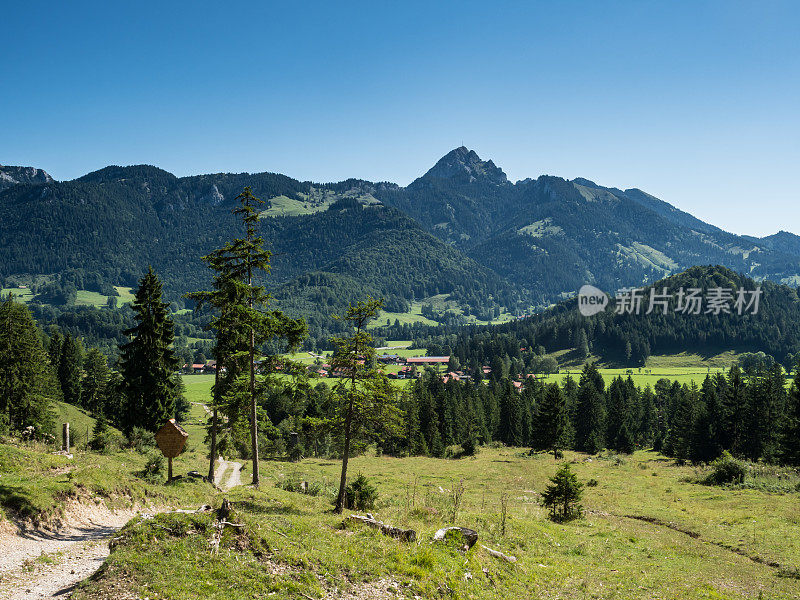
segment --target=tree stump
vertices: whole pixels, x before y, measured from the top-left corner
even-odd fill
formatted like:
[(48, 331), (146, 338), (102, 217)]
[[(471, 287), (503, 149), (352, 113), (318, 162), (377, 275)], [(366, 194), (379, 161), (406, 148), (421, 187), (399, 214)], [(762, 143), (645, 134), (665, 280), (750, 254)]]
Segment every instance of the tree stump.
[(454, 540), (464, 552), (468, 550), (478, 541), (478, 535), (477, 531), (468, 528), (460, 527), (446, 527), (438, 530), (434, 535), (434, 541), (449, 541)]
[(226, 497), (222, 502), (220, 507), (217, 511), (217, 519), (220, 521), (226, 521), (230, 518), (233, 508), (231, 503)]

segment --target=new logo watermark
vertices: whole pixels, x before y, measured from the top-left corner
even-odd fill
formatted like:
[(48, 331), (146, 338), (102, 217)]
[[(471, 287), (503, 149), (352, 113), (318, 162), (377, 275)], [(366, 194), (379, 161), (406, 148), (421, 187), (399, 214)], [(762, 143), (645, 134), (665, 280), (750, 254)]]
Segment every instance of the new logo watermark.
[[(755, 315), (759, 312), (762, 290), (759, 286), (752, 290), (717, 287), (705, 289), (680, 287), (677, 291), (671, 291), (667, 287), (653, 288), (648, 291), (642, 288), (623, 288), (617, 291), (614, 297), (614, 314), (667, 314), (671, 313), (697, 315), (702, 314), (711, 315), (732, 314), (743, 315), (750, 314)], [(603, 312), (610, 301), (608, 295), (594, 286), (588, 284), (581, 287), (578, 293), (578, 307), (581, 314), (588, 317)]]
[(581, 314), (588, 317), (600, 313), (605, 309), (609, 302), (608, 296), (601, 290), (591, 285), (586, 284), (581, 287), (578, 294), (578, 306)]

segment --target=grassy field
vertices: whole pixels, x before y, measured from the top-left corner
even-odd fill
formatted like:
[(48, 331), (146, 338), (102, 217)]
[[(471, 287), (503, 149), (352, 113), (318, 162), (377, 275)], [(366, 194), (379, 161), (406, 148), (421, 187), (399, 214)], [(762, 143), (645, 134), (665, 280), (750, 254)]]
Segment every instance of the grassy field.
[[(446, 294), (441, 294), (410, 303), (409, 313), (398, 313), (381, 311), (378, 317), (370, 323), (369, 328), (383, 327), (387, 325), (394, 325), (396, 320), (401, 324), (420, 323), (426, 325), (437, 325), (438, 322), (422, 315), (422, 307), (426, 304), (430, 305), (438, 312), (450, 311), (457, 315), (464, 315), (462, 308)], [(479, 320), (473, 315), (467, 316), (467, 323), (482, 325), (503, 323), (515, 319), (511, 313), (502, 313), (497, 318), (490, 321)]]
[[(523, 448), (483, 448), (477, 457), (459, 460), (364, 456), (351, 459), (351, 474), (363, 473), (376, 483), (381, 497), (372, 513), (385, 522), (417, 530), (417, 543), (401, 542), (356, 525), (347, 525), (329, 509), (339, 470), (338, 461), (310, 459), (297, 463), (263, 461), (261, 490), (245, 487), (227, 493), (235, 508), (233, 519), (245, 527), (225, 529), (217, 551), (208, 545), (215, 537), (211, 515), (170, 515), (129, 524), (114, 541), (115, 550), (100, 574), (76, 592), (75, 599), (106, 598), (121, 586), (144, 598), (390, 598), (394, 597), (690, 599), (798, 598), (800, 583), (793, 575), (800, 562), (800, 511), (797, 494), (714, 488), (688, 482), (699, 474), (648, 451), (627, 457), (566, 454), (581, 481), (597, 480), (596, 486), (584, 488), (585, 518), (568, 524), (550, 523), (539, 503), (540, 494), (558, 465), (550, 455), (528, 456)], [(515, 564), (497, 560), (477, 545), (464, 555), (451, 546), (430, 543), (435, 529), (453, 523), (479, 531), (479, 543), (517, 557)], [(320, 485), (322, 494), (315, 497), (279, 490), (274, 484), (288, 478)], [(455, 513), (453, 490), (461, 484), (465, 490)], [(505, 501), (507, 518), (501, 517)]]
[(92, 306), (101, 307), (106, 305), (108, 297), (97, 292), (85, 290), (78, 290), (75, 302), (75, 306)]
[[(75, 302), (75, 306), (90, 306), (103, 307), (107, 305), (108, 297), (95, 291), (83, 290), (78, 290)], [(4, 288), (0, 291), (0, 295), (5, 296), (12, 292), (18, 301), (24, 302), (28, 302), (33, 299), (34, 295), (28, 288)], [(119, 306), (132, 301), (134, 296), (131, 287), (114, 286), (119, 295), (118, 302)]]
[[(626, 378), (630, 375), (636, 385), (643, 387), (647, 385), (653, 387), (658, 380), (664, 378), (690, 385), (694, 381), (699, 387), (707, 375), (727, 371), (721, 367), (717, 368), (705, 367), (669, 367), (665, 368), (635, 368), (631, 369), (621, 368), (601, 368), (600, 372), (607, 385), (617, 376)], [(561, 370), (558, 374), (551, 375), (537, 376), (545, 381), (562, 383), (567, 376), (571, 376), (577, 381), (581, 374), (581, 369), (573, 367)]]
[(407, 324), (420, 323), (426, 325), (436, 325), (439, 323), (421, 315), (421, 311), (422, 303), (416, 302), (411, 304), (410, 312), (404, 313), (398, 313), (381, 311), (377, 318), (371, 322), (367, 327), (371, 329), (388, 325), (394, 325), (396, 320), (401, 324)]
[(118, 300), (119, 305), (132, 302), (134, 298), (134, 293), (131, 287), (113, 286), (119, 295)]
[(6, 297), (10, 294), (14, 295), (15, 300), (26, 303), (30, 301), (34, 296), (30, 289), (26, 288), (19, 288), (16, 287), (12, 288), (4, 288), (0, 289), (0, 296)]
[[(271, 207), (263, 211), (259, 214), (259, 218), (285, 216), (295, 216), (315, 213), (327, 210), (340, 197), (330, 191), (316, 190), (314, 194), (310, 196), (302, 193), (298, 194), (299, 198), (290, 198), (284, 195), (273, 197), (269, 199)], [(356, 198), (363, 203), (370, 204), (379, 203), (376, 199), (369, 195), (363, 195)]]
[(212, 374), (190, 374), (181, 376), (185, 387), (185, 396), (191, 403), (208, 403), (211, 399), (211, 388), (213, 384), (215, 376)]

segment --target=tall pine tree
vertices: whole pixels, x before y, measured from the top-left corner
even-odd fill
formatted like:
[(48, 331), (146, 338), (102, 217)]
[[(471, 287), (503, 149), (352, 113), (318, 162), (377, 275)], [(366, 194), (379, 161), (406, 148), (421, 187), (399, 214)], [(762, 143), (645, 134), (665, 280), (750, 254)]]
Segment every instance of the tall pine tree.
[(39, 434), (50, 433), (53, 425), (51, 411), (52, 402), (59, 398), (58, 383), (41, 342), (39, 332), (27, 307), (9, 299), (0, 302), (0, 433), (19, 432), (30, 426)]
[(341, 375), (333, 390), (333, 397), (335, 401), (335, 422), (342, 436), (342, 463), (339, 489), (334, 512), (341, 513), (345, 507), (348, 463), (353, 442), (375, 432), (394, 435), (403, 429), (403, 417), (398, 405), (396, 392), (383, 372), (375, 367), (375, 350), (372, 337), (367, 330), (367, 326), (378, 314), (383, 305), (382, 301), (370, 298), (350, 306), (341, 318), (352, 330), (350, 335), (333, 338), (336, 350), (331, 361), (332, 370)]
[(543, 400), (538, 404), (533, 422), (533, 450), (548, 450), (553, 452), (554, 458), (558, 456), (558, 451), (566, 448), (569, 444), (569, 424), (564, 396), (561, 389), (556, 383), (547, 385)]
[(106, 358), (98, 349), (92, 348), (87, 352), (84, 362), (84, 377), (82, 383), (81, 401), (84, 407), (97, 415), (107, 414), (106, 405), (110, 375)]
[[(256, 284), (257, 275), (270, 271), (271, 253), (264, 249), (264, 239), (257, 234), (259, 214), (258, 207), (264, 202), (254, 196), (249, 186), (236, 198), (240, 205), (232, 212), (240, 217), (244, 226), (244, 237), (235, 239), (202, 259), (216, 272), (212, 290), (188, 295), (200, 305), (207, 304), (216, 312), (210, 326), (216, 333), (215, 355), (218, 364), (213, 395), (216, 410), (224, 398), (229, 424), (236, 423), (243, 412), (249, 413), (250, 453), (252, 461), (252, 483), (257, 486), (260, 482), (259, 457), (259, 414), (258, 399), (265, 391), (256, 382), (256, 348), (265, 343), (283, 341), (289, 350), (295, 348), (308, 332), (303, 319), (291, 319), (278, 310), (265, 310), (270, 298), (264, 287)], [(209, 473), (213, 476), (218, 416), (215, 411), (211, 427), (212, 452)], [(274, 359), (264, 363), (272, 369)], [(223, 366), (226, 374), (221, 376)]]
[(604, 387), (602, 376), (594, 363), (586, 363), (578, 386), (577, 405), (577, 420), (575, 424), (575, 448), (580, 451), (595, 454), (605, 447), (605, 400), (603, 391)]
[(138, 324), (124, 333), (132, 340), (120, 347), (120, 369), (124, 382), (124, 391), (126, 399), (126, 413), (122, 428), (128, 431), (137, 426), (154, 432), (169, 419), (176, 416), (177, 383), (175, 374), (178, 367), (178, 362), (173, 352), (174, 324), (168, 313), (168, 303), (162, 301), (162, 284), (151, 267), (140, 281), (132, 306)]
[(64, 401), (74, 405), (81, 405), (83, 350), (81, 342), (67, 333), (62, 343), (58, 369), (58, 377), (63, 394)]

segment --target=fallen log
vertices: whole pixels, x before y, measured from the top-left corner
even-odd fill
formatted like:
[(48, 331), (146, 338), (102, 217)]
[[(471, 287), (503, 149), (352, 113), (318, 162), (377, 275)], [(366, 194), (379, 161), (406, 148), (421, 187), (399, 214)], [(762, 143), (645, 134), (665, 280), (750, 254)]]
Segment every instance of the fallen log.
[(481, 545), (482, 548), (488, 552), (491, 556), (505, 560), (509, 562), (513, 563), (517, 561), (516, 557), (512, 555), (507, 555), (503, 553), (493, 549), (489, 548), (484, 545)]
[(366, 516), (356, 515), (351, 515), (347, 517), (346, 521), (353, 521), (365, 524), (373, 528), (379, 529), (383, 534), (392, 537), (405, 541), (412, 542), (416, 540), (416, 531), (412, 529), (403, 529), (391, 526), (375, 519), (370, 513)]

